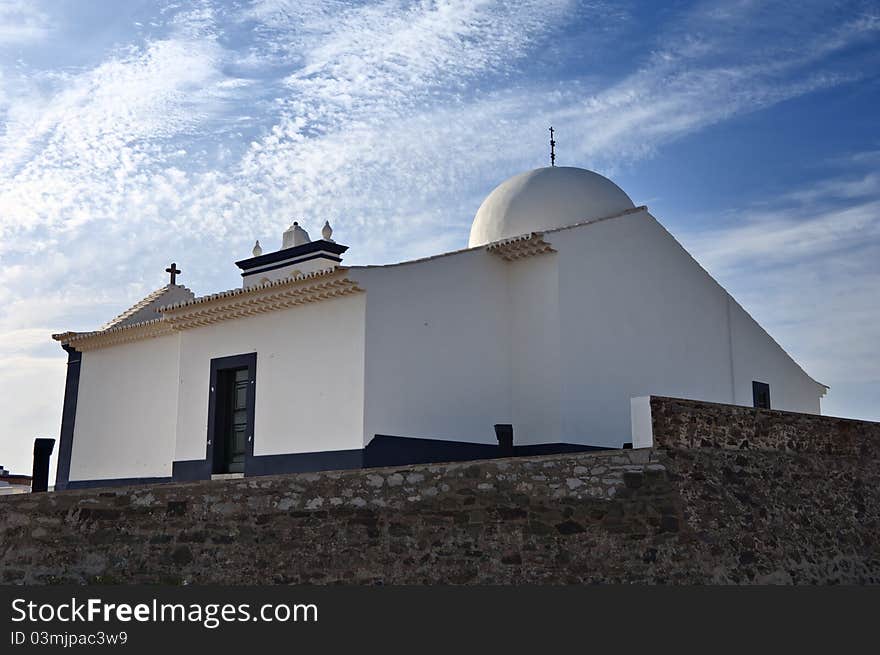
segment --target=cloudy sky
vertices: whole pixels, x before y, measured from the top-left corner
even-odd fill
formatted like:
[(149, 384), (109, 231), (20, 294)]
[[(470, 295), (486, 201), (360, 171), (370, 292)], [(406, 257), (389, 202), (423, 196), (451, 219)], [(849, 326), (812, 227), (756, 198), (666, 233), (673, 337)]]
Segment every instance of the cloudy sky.
[(0, 0), (0, 362), (0, 465), (27, 472), (33, 437), (58, 435), (66, 358), (50, 333), (93, 329), (166, 281), (164, 269), (173, 259), (184, 270), (181, 281), (200, 295), (240, 285), (235, 260), (247, 256), (256, 237), (270, 250), (279, 246), (281, 232), (294, 217), (314, 232), (329, 218), (351, 264), (394, 262), (465, 246), (473, 214), (486, 193), (511, 174), (547, 164), (547, 126), (557, 128), (558, 164), (589, 167), (611, 177), (658, 218), (814, 378), (832, 387), (822, 406), (827, 414), (880, 419), (880, 1), (763, 2), (755, 0), (577, 2), (568, 0), (369, 2), (292, 0), (181, 2)]

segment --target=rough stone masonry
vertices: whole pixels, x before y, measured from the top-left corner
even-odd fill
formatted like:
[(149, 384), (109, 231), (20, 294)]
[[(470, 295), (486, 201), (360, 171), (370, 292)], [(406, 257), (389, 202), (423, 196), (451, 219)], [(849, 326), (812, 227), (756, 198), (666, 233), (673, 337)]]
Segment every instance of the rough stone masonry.
[(880, 583), (880, 507), (880, 424), (655, 397), (651, 401), (655, 448), (380, 469), (26, 495), (0, 499), (0, 582), (31, 584), (80, 583), (378, 584), (683, 583), (783, 584)]

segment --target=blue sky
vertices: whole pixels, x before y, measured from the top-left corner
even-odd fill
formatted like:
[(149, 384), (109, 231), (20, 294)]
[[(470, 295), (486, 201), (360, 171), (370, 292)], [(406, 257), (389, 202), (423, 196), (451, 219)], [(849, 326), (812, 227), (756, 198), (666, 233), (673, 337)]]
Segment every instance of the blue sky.
[(351, 264), (395, 262), (465, 246), (472, 216), (485, 194), (510, 174), (547, 164), (547, 126), (557, 128), (558, 164), (588, 167), (608, 175), (655, 215), (814, 378), (831, 386), (823, 413), (880, 420), (880, 10), (879, 2), (635, 1), (404, 2), (287, 1), (223, 2), (118, 2), (0, 0), (0, 358), (0, 465), (27, 471), (33, 437), (58, 434), (66, 359), (50, 333), (95, 328), (166, 281), (164, 269), (173, 259), (184, 270), (181, 281), (200, 295), (240, 285), (234, 261), (248, 255), (256, 237), (268, 250), (278, 247), (282, 231), (295, 217), (315, 234), (329, 218)]

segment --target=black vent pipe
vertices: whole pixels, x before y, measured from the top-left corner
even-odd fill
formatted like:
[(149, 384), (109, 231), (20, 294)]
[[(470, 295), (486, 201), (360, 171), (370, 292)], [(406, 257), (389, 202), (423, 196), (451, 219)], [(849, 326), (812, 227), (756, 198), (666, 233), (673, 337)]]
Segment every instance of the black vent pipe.
[(512, 456), (514, 452), (513, 441), (513, 428), (512, 424), (495, 424), (494, 427), (499, 446), (500, 456)]

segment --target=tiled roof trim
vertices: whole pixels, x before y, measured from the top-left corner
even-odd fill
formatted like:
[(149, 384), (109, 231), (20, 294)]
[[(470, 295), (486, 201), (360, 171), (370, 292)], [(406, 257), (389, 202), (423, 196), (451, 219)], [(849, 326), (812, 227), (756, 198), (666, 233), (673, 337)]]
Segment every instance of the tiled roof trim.
[(53, 335), (53, 339), (72, 346), (81, 351), (90, 350), (150, 338), (159, 337), (179, 331), (219, 322), (287, 308), (306, 303), (319, 301), (363, 291), (355, 282), (345, 277), (346, 269), (335, 268), (246, 288), (227, 291), (159, 308), (160, 317), (149, 321), (83, 333), (69, 332)]
[(70, 345), (80, 351), (91, 350), (149, 338), (153, 338), (169, 334), (175, 330), (160, 317), (149, 321), (114, 327), (108, 329), (81, 333), (73, 332), (68, 332), (52, 335), (53, 339), (66, 345)]
[(195, 305), (207, 303), (219, 299), (242, 295), (275, 287), (283, 287), (315, 279), (328, 277), (349, 270), (344, 267), (333, 267), (299, 275), (293, 278), (284, 278), (263, 284), (229, 290), (205, 296), (198, 297), (182, 303), (176, 303), (160, 307), (158, 311), (163, 313)]
[(276, 282), (224, 294), (218, 294), (162, 309), (163, 319), (175, 329), (189, 329), (228, 320), (246, 317), (356, 293), (363, 290), (342, 273), (337, 276), (313, 274), (281, 283)]
[(499, 256), (506, 261), (513, 261), (524, 258), (538, 255), (556, 252), (554, 248), (543, 239), (543, 233), (531, 233), (531, 234), (519, 236), (490, 244), (486, 247), (487, 251)]

